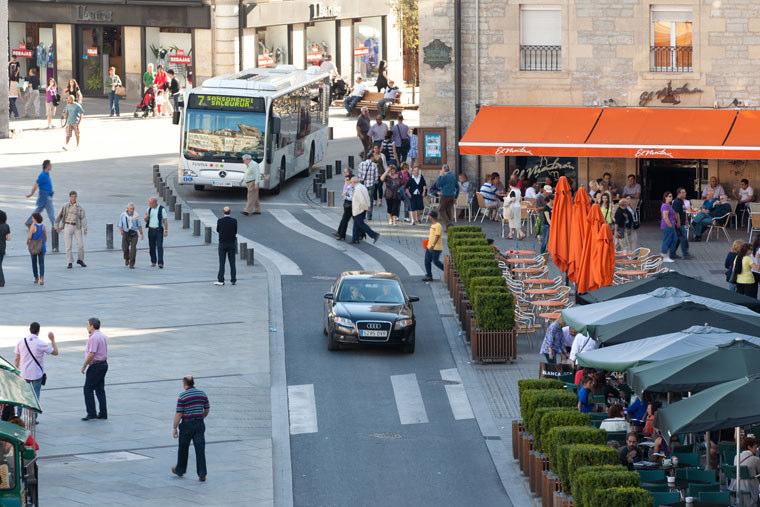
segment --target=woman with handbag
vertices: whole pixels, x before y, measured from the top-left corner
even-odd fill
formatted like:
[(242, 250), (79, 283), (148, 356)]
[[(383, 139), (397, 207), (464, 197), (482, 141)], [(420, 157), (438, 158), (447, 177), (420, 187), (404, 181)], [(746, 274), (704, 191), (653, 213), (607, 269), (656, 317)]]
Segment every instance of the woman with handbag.
[(41, 213), (32, 213), (33, 220), (29, 228), (27, 239), (28, 250), (31, 256), (33, 274), (35, 284), (44, 285), (44, 258), (46, 251), (46, 242), (47, 236), (45, 227), (42, 223), (43, 219)]
[(115, 67), (111, 66), (108, 71), (107, 83), (110, 88), (109, 95), (109, 105), (110, 117), (116, 116), (120, 116), (119, 103), (123, 87), (121, 79), (116, 73)]
[(399, 191), (402, 186), (400, 177), (397, 173), (396, 167), (393, 165), (389, 165), (387, 169), (380, 178), (381, 181), (385, 183), (385, 196), (387, 204), (388, 224), (391, 225), (397, 225), (400, 207), (400, 195)]
[(46, 89), (45, 100), (46, 106), (47, 128), (53, 128), (52, 121), (55, 115), (57, 106), (60, 104), (60, 96), (58, 92), (57, 84), (54, 78), (50, 78)]

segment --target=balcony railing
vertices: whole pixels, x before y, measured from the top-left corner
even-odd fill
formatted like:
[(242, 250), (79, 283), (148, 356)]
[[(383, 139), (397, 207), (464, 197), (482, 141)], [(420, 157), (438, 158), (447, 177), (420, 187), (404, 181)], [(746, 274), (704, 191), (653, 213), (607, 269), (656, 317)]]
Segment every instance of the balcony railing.
[(650, 48), (650, 68), (652, 72), (692, 72), (692, 58), (693, 50), (692, 46), (654, 46)]
[(561, 46), (541, 45), (520, 45), (520, 70), (525, 71), (557, 71), (561, 70)]

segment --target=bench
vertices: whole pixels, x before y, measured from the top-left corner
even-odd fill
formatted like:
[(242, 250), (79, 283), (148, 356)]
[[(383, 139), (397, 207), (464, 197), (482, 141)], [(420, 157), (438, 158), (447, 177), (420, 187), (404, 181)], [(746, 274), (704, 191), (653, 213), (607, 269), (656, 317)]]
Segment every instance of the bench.
[[(359, 114), (362, 107), (367, 107), (370, 113), (378, 113), (377, 103), (385, 96), (382, 92), (373, 92), (365, 91), (361, 101), (359, 101), (353, 109), (351, 113)], [(396, 117), (401, 114), (406, 110), (417, 110), (419, 106), (416, 104), (402, 104), (398, 97), (395, 102), (387, 109), (387, 116)], [(340, 100), (335, 102), (335, 105), (339, 105), (342, 107), (344, 101)]]

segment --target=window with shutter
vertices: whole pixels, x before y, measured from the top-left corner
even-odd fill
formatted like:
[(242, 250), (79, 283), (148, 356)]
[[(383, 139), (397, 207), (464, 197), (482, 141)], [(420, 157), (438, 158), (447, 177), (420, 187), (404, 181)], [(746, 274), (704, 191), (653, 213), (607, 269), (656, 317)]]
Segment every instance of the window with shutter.
[(691, 8), (674, 6), (652, 6), (651, 15), (651, 42), (650, 52), (651, 70), (657, 72), (692, 72), (693, 38), (692, 26), (693, 15)]
[(520, 36), (521, 40), (520, 51), (520, 69), (528, 71), (556, 71), (561, 70), (561, 10), (559, 6), (523, 5), (520, 10)]

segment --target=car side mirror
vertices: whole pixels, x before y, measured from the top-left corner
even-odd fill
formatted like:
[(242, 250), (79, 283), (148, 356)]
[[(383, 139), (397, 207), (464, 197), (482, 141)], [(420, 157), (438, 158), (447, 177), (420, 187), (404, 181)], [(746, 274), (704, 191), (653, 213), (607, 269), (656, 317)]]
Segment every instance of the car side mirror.
[(334, 298), (334, 294), (331, 292), (329, 292), (324, 294), (324, 299), (329, 300), (333, 300)]
[(409, 296), (408, 299), (408, 301), (414, 303), (412, 302), (417, 302), (421, 299), (419, 297), (415, 296)]

